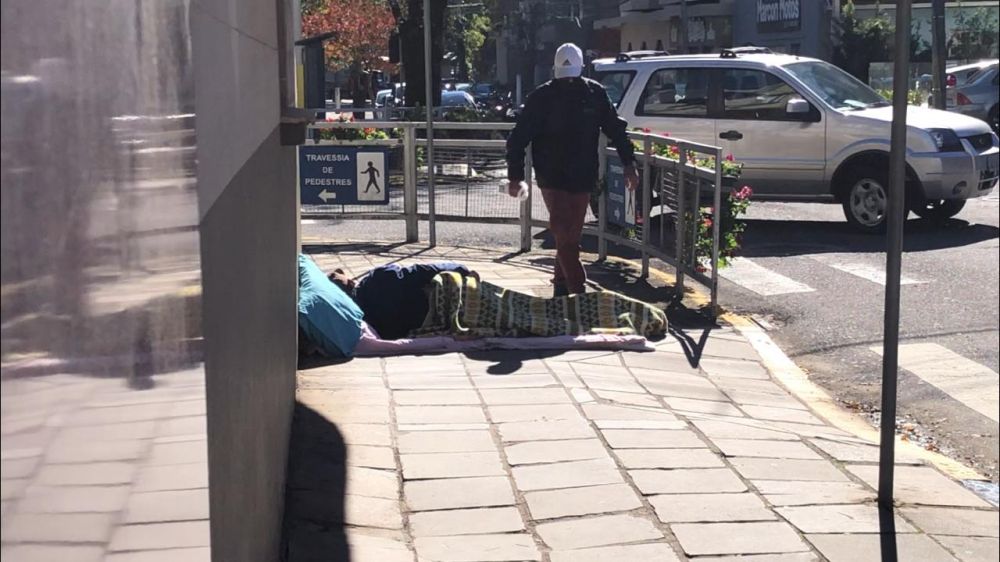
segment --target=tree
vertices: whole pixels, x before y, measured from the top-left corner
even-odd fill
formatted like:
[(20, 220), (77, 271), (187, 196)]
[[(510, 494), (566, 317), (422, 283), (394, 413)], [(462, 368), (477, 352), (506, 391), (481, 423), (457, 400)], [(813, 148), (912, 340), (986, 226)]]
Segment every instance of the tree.
[(396, 20), (385, 0), (310, 0), (303, 5), (302, 34), (306, 37), (333, 31), (338, 35), (325, 43), (326, 64), (330, 70), (350, 69), (349, 90), (356, 106), (364, 105), (368, 99), (373, 99), (370, 70), (388, 70), (391, 66), (383, 59), (388, 53), (387, 38), (396, 27)]
[[(423, 8), (425, 0), (405, 0), (405, 4), (400, 0), (388, 0), (389, 6), (397, 21), (401, 53), (406, 85), (405, 90), (405, 103), (409, 106), (427, 106), (425, 86)], [(426, 0), (430, 4), (431, 38), (432, 105), (436, 106), (441, 104), (441, 62), (444, 56), (446, 0)]]
[(869, 66), (871, 62), (890, 60), (892, 38), (894, 33), (894, 26), (884, 12), (879, 10), (874, 17), (862, 20), (857, 17), (853, 0), (849, 0), (843, 5), (840, 32), (840, 43), (834, 53), (833, 62), (863, 82), (869, 83)]
[(997, 54), (997, 42), (999, 22), (997, 12), (986, 8), (979, 8), (974, 10), (967, 10), (959, 8), (954, 27), (947, 42), (949, 58), (961, 60), (969, 60), (983, 58), (995, 58)]
[(476, 74), (481, 58), (480, 54), (492, 26), (492, 21), (485, 2), (468, 8), (458, 7), (449, 10), (447, 21), (448, 31), (446, 41), (448, 50), (456, 54), (458, 62), (458, 78), (462, 81), (467, 81), (478, 78)]

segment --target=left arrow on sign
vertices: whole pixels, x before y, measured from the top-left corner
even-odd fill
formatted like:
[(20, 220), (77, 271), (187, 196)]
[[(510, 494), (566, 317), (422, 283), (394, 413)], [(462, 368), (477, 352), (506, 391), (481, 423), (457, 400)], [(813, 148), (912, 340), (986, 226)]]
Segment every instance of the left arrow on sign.
[(329, 202), (329, 200), (336, 200), (336, 193), (330, 192), (324, 189), (320, 192), (318, 196), (325, 202), (323, 203)]

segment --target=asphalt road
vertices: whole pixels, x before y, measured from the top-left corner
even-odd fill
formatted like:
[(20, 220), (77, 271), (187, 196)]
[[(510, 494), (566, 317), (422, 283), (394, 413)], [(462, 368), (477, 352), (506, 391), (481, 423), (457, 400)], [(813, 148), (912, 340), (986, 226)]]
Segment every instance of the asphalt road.
[[(762, 203), (752, 204), (740, 262), (727, 271), (720, 287), (720, 302), (725, 308), (757, 318), (786, 353), (845, 405), (878, 417), (882, 357), (873, 349), (881, 346), (883, 329), (885, 238), (851, 231), (838, 205)], [(906, 224), (903, 266), (902, 306), (900, 331), (902, 345), (924, 344), (902, 358), (899, 386), (899, 422), (916, 439), (970, 463), (997, 480), (998, 423), (975, 409), (976, 394), (996, 396), (1000, 341), (998, 291), (1000, 284), (1000, 206), (996, 192), (985, 198), (972, 200), (957, 217), (940, 226), (913, 218)], [(405, 232), (401, 221), (309, 221), (303, 228), (303, 236), (328, 240), (402, 240)], [(438, 239), (440, 244), (518, 248), (518, 227), (456, 223), (438, 223)], [(935, 378), (935, 364), (940, 379), (942, 369), (968, 372), (964, 395)], [(422, 224), (421, 236), (426, 240), (426, 225)]]

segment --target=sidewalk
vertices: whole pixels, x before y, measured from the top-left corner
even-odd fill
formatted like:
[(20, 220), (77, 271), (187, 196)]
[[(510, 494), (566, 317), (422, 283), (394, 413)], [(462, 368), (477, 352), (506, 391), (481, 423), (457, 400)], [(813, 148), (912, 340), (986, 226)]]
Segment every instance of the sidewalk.
[[(750, 339), (733, 327), (685, 329), (676, 328), (652, 353), (569, 352), (456, 354), (365, 359), (301, 370), (298, 377), (298, 406), (293, 430), (286, 516), (290, 562), (344, 559), (349, 547), (350, 562), (546, 560), (556, 562), (672, 560), (860, 561), (879, 560), (878, 518), (874, 503), (878, 448), (864, 439), (832, 425), (790, 392), (768, 371)], [(927, 561), (993, 561), (998, 550), (998, 510), (909, 450), (897, 454), (896, 486), (899, 559)], [(550, 254), (543, 251), (506, 257), (480, 249), (358, 246), (329, 248), (330, 253), (312, 255), (323, 269), (343, 267), (355, 275), (382, 262), (452, 260), (468, 264), (485, 278), (516, 290), (548, 295)], [(619, 266), (615, 274), (627, 294), (648, 292)]]

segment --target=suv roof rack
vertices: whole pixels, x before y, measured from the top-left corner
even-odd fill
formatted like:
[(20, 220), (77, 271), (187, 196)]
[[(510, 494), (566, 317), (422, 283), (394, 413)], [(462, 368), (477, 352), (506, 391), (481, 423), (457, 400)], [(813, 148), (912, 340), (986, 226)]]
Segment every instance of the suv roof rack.
[(655, 57), (670, 56), (670, 52), (662, 50), (642, 50), (638, 51), (634, 51), (622, 52), (617, 55), (614, 62), (627, 62), (631, 60)]
[(772, 50), (766, 47), (761, 47), (749, 45), (747, 46), (720, 49), (720, 58), (735, 58), (739, 55), (750, 54), (773, 54)]

